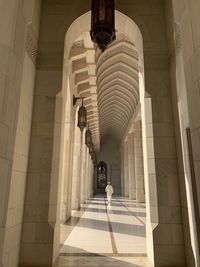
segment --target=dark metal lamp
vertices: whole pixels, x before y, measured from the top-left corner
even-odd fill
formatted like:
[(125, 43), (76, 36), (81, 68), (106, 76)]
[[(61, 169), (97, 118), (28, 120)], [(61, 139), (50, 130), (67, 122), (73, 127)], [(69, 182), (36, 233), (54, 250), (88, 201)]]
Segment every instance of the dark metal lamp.
[(89, 128), (88, 128), (85, 133), (85, 144), (89, 147), (92, 142), (92, 134)]
[(78, 121), (77, 125), (80, 129), (82, 132), (85, 127), (86, 127), (87, 123), (87, 111), (85, 107), (83, 105), (83, 97), (77, 97), (73, 96), (73, 105), (75, 105), (78, 99), (81, 99), (82, 100), (82, 104), (78, 111)]
[(94, 151), (94, 144), (92, 142), (89, 146), (89, 153), (91, 156)]
[(107, 45), (114, 41), (116, 37), (115, 32), (115, 1), (113, 0), (92, 0), (91, 17), (91, 29), (90, 33), (92, 41), (98, 44), (98, 46), (101, 50), (102, 52), (106, 49)]

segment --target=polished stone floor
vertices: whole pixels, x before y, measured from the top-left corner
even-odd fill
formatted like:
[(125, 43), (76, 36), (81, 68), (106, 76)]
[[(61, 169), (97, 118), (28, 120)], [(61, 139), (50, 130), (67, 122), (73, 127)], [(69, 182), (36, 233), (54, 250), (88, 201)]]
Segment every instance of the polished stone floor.
[(102, 196), (96, 196), (83, 205), (80, 211), (73, 212), (72, 218), (64, 225), (62, 226), (61, 237), (61, 244), (59, 266), (75, 266), (79, 267), (84, 266), (112, 266), (137, 267), (148, 266), (146, 255), (146, 245), (145, 220), (146, 216), (144, 204), (138, 204), (134, 201), (115, 196), (112, 200), (111, 205), (108, 205), (106, 199)]

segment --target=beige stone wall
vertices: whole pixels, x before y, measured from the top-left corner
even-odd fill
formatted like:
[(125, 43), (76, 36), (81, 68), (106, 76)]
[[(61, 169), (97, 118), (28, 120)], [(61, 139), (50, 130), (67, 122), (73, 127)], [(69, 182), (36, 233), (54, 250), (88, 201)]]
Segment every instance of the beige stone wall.
[(168, 30), (168, 40), (170, 52), (170, 63), (172, 90), (174, 97), (174, 104), (176, 119), (177, 146), (179, 153), (179, 167), (181, 191), (182, 210), (184, 221), (184, 233), (188, 266), (199, 266), (199, 254), (197, 238), (196, 223), (195, 218), (194, 203), (189, 162), (187, 141), (186, 134), (186, 128), (190, 127), (192, 134), (192, 139), (194, 162), (195, 166), (196, 184), (197, 191), (199, 191), (199, 129), (200, 125), (199, 116), (199, 106), (200, 102), (199, 85), (200, 70), (199, 67), (199, 42), (200, 30), (198, 26), (199, 20), (200, 3), (197, 1), (186, 1), (174, 1), (166, 2), (166, 15)]
[(29, 1), (29, 5), (23, 1), (2, 1), (0, 3), (0, 25), (1, 23), (0, 35), (0, 116), (0, 205), (0, 266), (17, 266), (18, 262), (21, 238), (22, 223), (24, 207), (24, 198), (26, 182), (28, 160), (33, 98), (35, 77), (35, 65), (37, 49), (37, 41), (39, 32), (40, 10), (40, 1), (36, 0)]

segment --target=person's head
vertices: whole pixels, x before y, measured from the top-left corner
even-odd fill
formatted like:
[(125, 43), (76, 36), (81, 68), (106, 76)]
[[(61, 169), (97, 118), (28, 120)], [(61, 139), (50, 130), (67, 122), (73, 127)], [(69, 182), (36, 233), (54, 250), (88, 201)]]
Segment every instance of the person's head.
[(111, 182), (109, 180), (108, 185), (111, 185)]

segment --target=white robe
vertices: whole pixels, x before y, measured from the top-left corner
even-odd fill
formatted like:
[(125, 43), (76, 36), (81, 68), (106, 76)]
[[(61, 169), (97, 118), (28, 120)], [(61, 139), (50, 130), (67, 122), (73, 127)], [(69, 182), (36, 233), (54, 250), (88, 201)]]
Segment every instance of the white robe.
[(105, 189), (106, 192), (108, 193), (106, 194), (112, 196), (113, 192), (113, 188), (112, 185), (107, 185)]
[(113, 192), (113, 188), (112, 185), (107, 185), (105, 189), (105, 192), (107, 192), (107, 198), (110, 203), (112, 196)]

